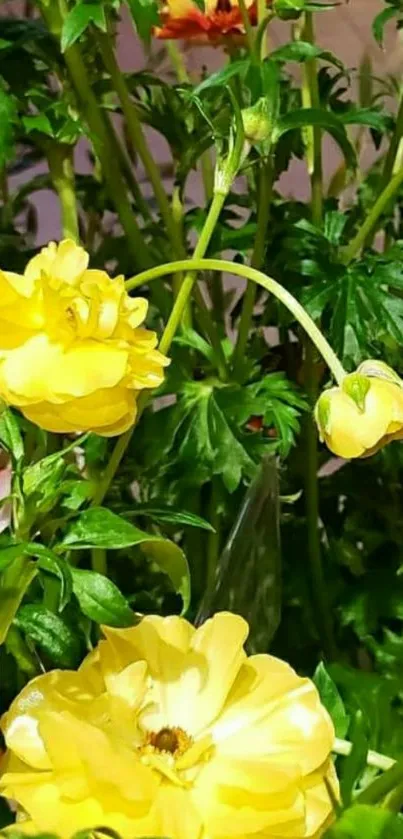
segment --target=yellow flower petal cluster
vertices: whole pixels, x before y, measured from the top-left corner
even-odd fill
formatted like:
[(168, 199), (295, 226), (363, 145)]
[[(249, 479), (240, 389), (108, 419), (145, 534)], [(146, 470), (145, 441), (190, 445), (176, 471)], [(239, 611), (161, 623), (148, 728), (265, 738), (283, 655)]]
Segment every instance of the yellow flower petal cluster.
[(56, 671), (37, 677), (25, 687), (1, 722), (8, 749), (3, 763), (0, 792), (19, 803), (19, 828), (28, 833), (48, 830), (66, 838), (79, 830), (103, 826), (116, 831), (127, 839), (146, 836), (195, 839), (320, 837), (333, 813), (327, 783), (337, 796), (337, 783), (330, 757), (335, 734), (312, 681), (299, 677), (286, 663), (268, 655), (247, 656), (242, 648), (249, 629), (243, 619), (230, 613), (219, 613), (196, 630), (184, 618), (147, 616), (135, 627), (127, 629), (104, 628), (105, 637), (77, 671)]
[(157, 387), (163, 381), (163, 367), (168, 363), (166, 358), (156, 350), (157, 339), (155, 333), (140, 327), (147, 313), (147, 300), (140, 298), (130, 298), (125, 290), (123, 276), (112, 280), (104, 271), (88, 269), (89, 255), (69, 239), (57, 244), (51, 243), (29, 262), (23, 276), (0, 270), (0, 398), (10, 405), (18, 407), (26, 417), (44, 429), (56, 432), (93, 431), (106, 436), (118, 435), (132, 425), (136, 414), (136, 394), (140, 389)]
[(369, 360), (362, 363), (355, 373), (346, 376), (339, 387), (335, 387), (325, 391), (320, 396), (315, 409), (315, 416), (321, 439), (334, 454), (347, 459), (370, 455), (392, 440), (403, 438), (403, 382), (394, 371), (382, 362)]

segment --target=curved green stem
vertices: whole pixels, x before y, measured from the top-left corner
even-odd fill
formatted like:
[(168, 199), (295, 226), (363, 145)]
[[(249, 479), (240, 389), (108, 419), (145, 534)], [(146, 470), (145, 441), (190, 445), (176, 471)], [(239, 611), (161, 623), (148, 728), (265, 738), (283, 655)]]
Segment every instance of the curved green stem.
[(78, 215), (75, 188), (75, 179), (73, 159), (74, 147), (66, 144), (62, 144), (50, 142), (45, 144), (45, 151), (49, 167), (51, 178), (59, 199), (61, 211), (61, 222), (63, 238), (71, 239), (75, 242), (79, 242), (79, 236)]
[(243, 277), (259, 285), (282, 302), (300, 324), (317, 348), (334, 376), (336, 382), (340, 384), (346, 373), (338, 358), (321, 332), (302, 306), (287, 290), (276, 281), (254, 268), (244, 265), (240, 265), (227, 260), (195, 258), (177, 261), (150, 269), (137, 275), (126, 282), (126, 289), (130, 291), (155, 279), (180, 271), (220, 271)]
[[(166, 353), (169, 349), (180, 322), (188, 300), (192, 292), (197, 276), (194, 269), (187, 272), (180, 289), (163, 334), (159, 348), (161, 352)], [(216, 192), (214, 196), (202, 231), (196, 246), (192, 262), (194, 262), (203, 257), (207, 249), (226, 198), (226, 193)], [(189, 260), (182, 260), (188, 264)], [(180, 264), (178, 262), (170, 264)]]
[(382, 192), (373, 206), (367, 217), (350, 244), (341, 251), (341, 256), (343, 264), (349, 264), (360, 251), (368, 237), (375, 229), (379, 219), (387, 207), (389, 203), (397, 194), (403, 182), (403, 165), (396, 173), (389, 183)]
[[(164, 354), (168, 352), (181, 321), (195, 283), (197, 266), (194, 264), (206, 251), (227, 194), (216, 191), (202, 231), (196, 246), (194, 254), (194, 260), (183, 260), (169, 265), (184, 264), (184, 268), (187, 272), (180, 288), (162, 336), (158, 349)], [(134, 425), (118, 439), (106, 469), (93, 497), (93, 504), (100, 504), (107, 492), (130, 442), (135, 426)], [(143, 390), (138, 400), (137, 423), (150, 397), (147, 392)], [(219, 370), (225, 369), (225, 358), (221, 347), (216, 341), (214, 347), (223, 358), (219, 355), (220, 363)], [(135, 278), (143, 276), (149, 277), (147, 271)], [(194, 270), (186, 270), (191, 267)], [(174, 274), (179, 272), (174, 270)]]

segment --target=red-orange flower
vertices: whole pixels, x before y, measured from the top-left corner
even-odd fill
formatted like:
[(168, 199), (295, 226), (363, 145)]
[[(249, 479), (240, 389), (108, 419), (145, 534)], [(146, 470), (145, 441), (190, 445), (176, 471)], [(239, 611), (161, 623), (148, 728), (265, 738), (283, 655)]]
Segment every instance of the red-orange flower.
[[(240, 11), (237, 0), (206, 0), (204, 12), (191, 0), (167, 0), (161, 11), (161, 26), (155, 28), (154, 33), (157, 38), (164, 39), (183, 39), (196, 41), (200, 43), (206, 42), (217, 43), (224, 41), (228, 37), (236, 37), (243, 36), (245, 32)], [(251, 23), (256, 23), (256, 0), (246, 0), (246, 4)]]

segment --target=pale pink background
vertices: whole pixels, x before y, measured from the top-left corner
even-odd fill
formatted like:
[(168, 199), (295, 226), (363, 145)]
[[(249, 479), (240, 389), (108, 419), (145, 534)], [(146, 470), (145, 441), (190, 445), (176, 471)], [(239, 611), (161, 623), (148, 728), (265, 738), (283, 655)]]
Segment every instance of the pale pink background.
[[(357, 68), (364, 54), (368, 54), (373, 62), (375, 72), (401, 74), (403, 61), (403, 50), (396, 35), (393, 23), (388, 25), (386, 32), (385, 47), (383, 51), (376, 44), (371, 33), (371, 22), (376, 13), (386, 6), (379, 0), (352, 0), (349, 4), (343, 1), (334, 10), (316, 15), (317, 39), (322, 48), (334, 51), (350, 69)], [(119, 34), (119, 56), (122, 69), (129, 71), (137, 71), (144, 68), (148, 60), (133, 31), (128, 14), (124, 12)], [(39, 215), (39, 244), (60, 237), (60, 214), (57, 199), (50, 191), (41, 191), (36, 194), (35, 201)], [(197, 77), (203, 65), (210, 70), (217, 70), (226, 59), (220, 48), (189, 47), (185, 45), (187, 69)], [(307, 193), (307, 177), (304, 163), (295, 162), (287, 173), (281, 178), (280, 186), (284, 194), (292, 194), (303, 199)], [(169, 163), (169, 151), (163, 138), (152, 130), (147, 132), (151, 148), (160, 165)], [(289, 39), (290, 28), (289, 24), (277, 22), (270, 27), (271, 42), (274, 48)], [(195, 173), (190, 176), (188, 183), (188, 198), (195, 204), (202, 203), (202, 192), (199, 176)], [(331, 142), (325, 144), (325, 168), (328, 178), (334, 170), (339, 160)], [(3, 0), (0, 14), (9, 14), (24, 9), (24, 3), (19, 0)], [(76, 157), (77, 171), (88, 171), (88, 160), (85, 144), (81, 144)], [(171, 72), (168, 60), (163, 62), (161, 73), (169, 77)], [(164, 50), (163, 42), (153, 42), (152, 50)], [(21, 178), (14, 178), (11, 184), (18, 182)]]

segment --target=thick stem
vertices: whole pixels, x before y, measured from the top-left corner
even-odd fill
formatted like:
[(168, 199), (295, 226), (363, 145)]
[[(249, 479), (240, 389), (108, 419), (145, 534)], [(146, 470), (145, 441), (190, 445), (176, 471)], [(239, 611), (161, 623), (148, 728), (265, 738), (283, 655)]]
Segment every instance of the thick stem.
[(63, 238), (72, 240), (77, 243), (79, 240), (79, 232), (77, 204), (75, 190), (75, 180), (73, 156), (74, 152), (74, 148), (69, 145), (50, 142), (45, 149), (52, 181), (60, 202), (61, 212), (61, 225)]
[(365, 804), (376, 804), (381, 801), (391, 792), (403, 782), (403, 761), (399, 761), (384, 772), (384, 774), (378, 777), (356, 796), (354, 803)]
[(367, 217), (348, 246), (342, 250), (341, 255), (343, 263), (347, 265), (355, 258), (360, 251), (368, 237), (375, 229), (379, 219), (393, 198), (395, 198), (403, 182), (403, 165), (384, 189), (373, 206)]
[(239, 8), (241, 13), (242, 21), (245, 31), (248, 47), (251, 57), (252, 61), (257, 62), (257, 57), (254, 50), (254, 34), (253, 29), (250, 18), (249, 13), (245, 0), (238, 0)]
[[(313, 615), (318, 631), (319, 639), (325, 655), (328, 660), (333, 660), (338, 655), (334, 637), (333, 623), (322, 561), (322, 553), (320, 537), (320, 529), (318, 476), (319, 464), (317, 432), (312, 414), (305, 416), (304, 429), (304, 480), (307, 535), (307, 550)], [(313, 344), (309, 340), (306, 344), (305, 357), (305, 368), (307, 377), (305, 387), (313, 411), (318, 394), (317, 365), (315, 361), (315, 353)]]
[[(258, 198), (257, 227), (251, 263), (253, 268), (260, 269), (264, 259), (267, 229), (270, 213), (270, 206), (273, 184), (273, 166), (270, 158), (265, 164), (261, 163), (259, 177)], [(248, 283), (245, 291), (236, 345), (234, 351), (234, 375), (238, 376), (244, 360), (244, 356), (252, 320), (257, 290), (256, 284)]]
[(258, 284), (282, 302), (300, 324), (317, 348), (339, 385), (347, 374), (339, 360), (324, 336), (299, 302), (278, 282), (252, 267), (237, 264), (228, 260), (194, 258), (187, 260), (182, 260), (159, 266), (145, 271), (126, 282), (126, 289), (130, 291), (151, 281), (176, 272), (185, 270), (196, 271), (217, 271), (224, 272), (245, 278)]
[(157, 165), (151, 153), (135, 108), (131, 100), (125, 79), (120, 69), (108, 35), (98, 32), (97, 41), (104, 63), (120, 101), (125, 119), (129, 136), (132, 144), (138, 153), (153, 188), (154, 194), (172, 246), (174, 255), (180, 256), (184, 254), (182, 242), (178, 235), (178, 231), (172, 213), (168, 197)]
[(91, 564), (92, 570), (105, 576), (107, 576), (107, 553), (105, 549), (101, 548), (94, 548), (91, 552)]
[[(128, 241), (128, 247), (135, 264), (146, 267), (150, 262), (142, 234), (132, 211), (119, 165), (110, 142), (110, 133), (107, 126), (108, 117), (102, 113), (92, 89), (79, 46), (75, 44), (66, 50), (64, 57), (70, 77), (86, 121), (91, 133), (91, 139), (101, 164), (102, 170), (110, 196), (114, 204), (122, 226)], [(52, 33), (59, 37), (63, 20), (67, 14), (67, 10), (64, 0), (53, 0), (50, 4), (41, 4), (42, 13)]]

